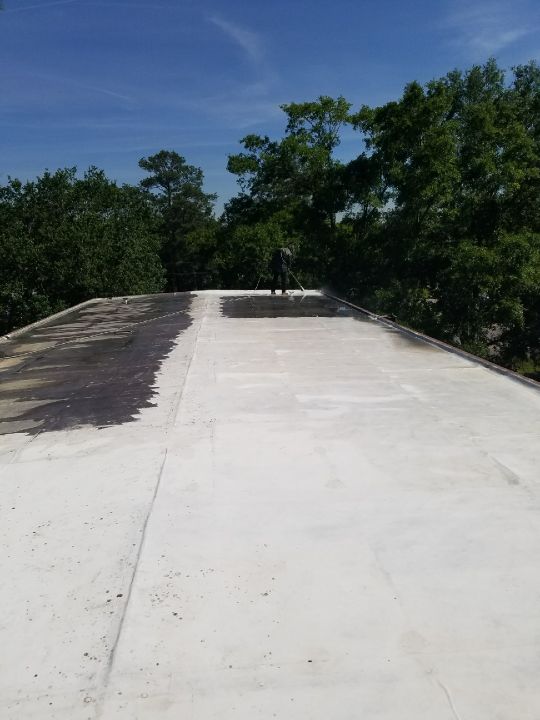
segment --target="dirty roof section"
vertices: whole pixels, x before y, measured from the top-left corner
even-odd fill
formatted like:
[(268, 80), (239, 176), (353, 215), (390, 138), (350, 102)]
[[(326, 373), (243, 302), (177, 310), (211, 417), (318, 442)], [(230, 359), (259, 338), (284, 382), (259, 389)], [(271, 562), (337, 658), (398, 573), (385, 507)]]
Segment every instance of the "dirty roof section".
[(5, 419), (0, 444), (3, 517), (0, 527), (1, 620), (0, 716), (9, 720), (137, 720), (298, 718), (345, 720), (376, 717), (381, 720), (539, 718), (540, 558), (540, 393), (458, 355), (408, 337), (315, 292), (273, 298), (257, 292), (209, 292), (96, 303), (15, 339), (0, 366), (1, 409)]
[(96, 301), (0, 343), (0, 435), (15, 431), (42, 432), (67, 429), (82, 425), (104, 426), (131, 421), (144, 408), (152, 405), (155, 378), (163, 360), (168, 355), (180, 333), (190, 325), (190, 296), (184, 294)]

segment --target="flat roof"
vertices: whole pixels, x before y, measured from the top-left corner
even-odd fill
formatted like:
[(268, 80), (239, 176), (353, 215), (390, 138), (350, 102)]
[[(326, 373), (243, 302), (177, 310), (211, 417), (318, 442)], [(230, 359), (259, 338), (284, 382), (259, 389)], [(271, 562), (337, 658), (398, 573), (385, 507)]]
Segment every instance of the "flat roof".
[(540, 714), (540, 574), (540, 392), (493, 372), (475, 361), (415, 339), (316, 292), (271, 297), (263, 293), (210, 291), (93, 301), (0, 342), (0, 476), (3, 502), (2, 545), (0, 715), (11, 720), (177, 719), (256, 718), (447, 720), (537, 719)]

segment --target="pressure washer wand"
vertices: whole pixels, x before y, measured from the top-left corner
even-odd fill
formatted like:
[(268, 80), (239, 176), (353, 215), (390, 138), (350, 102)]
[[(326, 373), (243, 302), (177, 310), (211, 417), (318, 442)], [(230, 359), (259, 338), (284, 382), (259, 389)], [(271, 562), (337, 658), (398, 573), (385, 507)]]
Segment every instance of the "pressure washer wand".
[(289, 269), (290, 274), (299, 286), (301, 289), (301, 291), (305, 293), (305, 289), (304, 288), (299, 281), (292, 271)]

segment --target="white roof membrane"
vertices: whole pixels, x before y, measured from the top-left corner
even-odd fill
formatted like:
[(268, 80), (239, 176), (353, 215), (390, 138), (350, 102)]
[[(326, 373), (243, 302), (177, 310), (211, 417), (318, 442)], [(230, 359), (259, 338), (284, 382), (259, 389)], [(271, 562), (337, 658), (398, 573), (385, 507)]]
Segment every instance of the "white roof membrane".
[(0, 717), (10, 720), (126, 720), (296, 718), (310, 719), (451, 720), (537, 719), (540, 715), (540, 574), (540, 393), (460, 356), (411, 339), (316, 293), (272, 297), (238, 291), (100, 301), (13, 338), (0, 346), (0, 476), (2, 500)]

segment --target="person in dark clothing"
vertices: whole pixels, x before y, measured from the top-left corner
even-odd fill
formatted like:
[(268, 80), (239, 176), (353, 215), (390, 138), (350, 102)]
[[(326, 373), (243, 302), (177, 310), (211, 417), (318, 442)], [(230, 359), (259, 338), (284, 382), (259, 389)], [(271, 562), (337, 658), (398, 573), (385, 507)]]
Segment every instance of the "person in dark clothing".
[(288, 272), (292, 259), (292, 254), (289, 248), (279, 248), (274, 253), (270, 262), (270, 266), (273, 276), (271, 289), (271, 293), (275, 294), (278, 283), (280, 280), (281, 284), (282, 295), (287, 293), (288, 277)]

